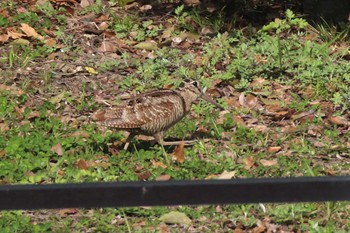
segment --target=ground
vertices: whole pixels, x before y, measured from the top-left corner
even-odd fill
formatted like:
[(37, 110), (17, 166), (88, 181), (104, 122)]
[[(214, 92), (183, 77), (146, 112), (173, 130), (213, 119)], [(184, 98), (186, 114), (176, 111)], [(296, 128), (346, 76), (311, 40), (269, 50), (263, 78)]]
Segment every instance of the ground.
[[(350, 170), (350, 118), (349, 114), (350, 82), (348, 26), (338, 27), (326, 23), (313, 27), (295, 13), (276, 4), (273, 13), (261, 15), (251, 14), (257, 6), (249, 4), (233, 13), (218, 5), (186, 2), (151, 3), (116, 1), (44, 1), (21, 1), (7, 0), (0, 3), (0, 180), (2, 184), (53, 183), (111, 181), (209, 179), (267, 177), (323, 176), (348, 175)], [(250, 232), (349, 232), (349, 202), (321, 203), (196, 206), (48, 210), (34, 211), (5, 211), (1, 213), (0, 226), (9, 232), (51, 231), (56, 232)], [(203, 101), (196, 103), (187, 117), (167, 132), (167, 140), (198, 139), (193, 146), (184, 148), (166, 147), (166, 154), (158, 144), (154, 145), (142, 136), (132, 142), (128, 151), (123, 150), (124, 132), (104, 128), (91, 121), (90, 115), (97, 110), (115, 105), (135, 94), (148, 90), (162, 88), (175, 88), (185, 78), (198, 79), (212, 97), (226, 108), (222, 111)], [(179, 212), (186, 215), (173, 224), (167, 214), (178, 216)]]

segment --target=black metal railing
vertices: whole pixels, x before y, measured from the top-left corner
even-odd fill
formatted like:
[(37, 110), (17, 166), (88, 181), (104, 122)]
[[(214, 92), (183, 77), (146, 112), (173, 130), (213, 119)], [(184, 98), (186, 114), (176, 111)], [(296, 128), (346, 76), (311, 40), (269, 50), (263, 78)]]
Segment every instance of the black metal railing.
[(77, 208), (82, 207), (92, 208), (93, 207), (116, 207), (139, 206), (184, 205), (218, 204), (239, 203), (257, 203), (298, 202), (341, 201), (350, 200), (350, 176), (337, 176), (333, 177), (310, 177), (288, 178), (267, 178), (223, 180), (184, 181), (136, 182), (117, 182), (95, 183), (57, 184), (33, 185), (0, 185), (0, 210), (27, 209)]

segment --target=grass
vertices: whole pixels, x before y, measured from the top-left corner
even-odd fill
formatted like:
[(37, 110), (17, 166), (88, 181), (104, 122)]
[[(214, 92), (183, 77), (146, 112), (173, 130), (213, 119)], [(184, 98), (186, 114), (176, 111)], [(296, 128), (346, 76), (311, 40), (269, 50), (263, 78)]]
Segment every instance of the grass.
[[(143, 21), (131, 11), (116, 9), (128, 17), (118, 17), (113, 8), (107, 8), (100, 2), (78, 12), (82, 16), (90, 13), (110, 15), (108, 33), (116, 33), (111, 38), (119, 38), (118, 51), (90, 52), (97, 48), (90, 41), (103, 42), (101, 35), (85, 34), (66, 24), (73, 16), (54, 13), (58, 10), (44, 5), (36, 11), (30, 9), (9, 17), (0, 16), (0, 27), (19, 27), (20, 23), (27, 23), (40, 34), (56, 41), (55, 45), (49, 46), (44, 42), (27, 36), (17, 39), (11, 38), (0, 46), (0, 158), (0, 183), (8, 184), (154, 180), (163, 175), (169, 175), (173, 180), (214, 178), (226, 171), (235, 173), (236, 177), (265, 177), (343, 175), (349, 172), (349, 132), (346, 124), (337, 123), (341, 117), (349, 119), (349, 86), (350, 80), (347, 53), (349, 45), (344, 42), (345, 32), (336, 37), (340, 41), (332, 40), (324, 26), (316, 40), (308, 40), (309, 29), (303, 20), (287, 11), (285, 19), (261, 27), (254, 36), (247, 37), (240, 28), (225, 32), (227, 27), (232, 28), (233, 20), (225, 21), (224, 11), (212, 18), (201, 9), (181, 7), (175, 9), (174, 15), (168, 14), (164, 19), (155, 15)], [(118, 232), (156, 232), (166, 229), (173, 231), (222, 232), (236, 229), (255, 230), (261, 222), (275, 224), (282, 230), (321, 232), (346, 232), (350, 229), (349, 204), (345, 203), (316, 203), (249, 205), (189, 206), (141, 208), (100, 209), (22, 211), (5, 211), (0, 213), (0, 225), (4, 232), (71, 231)], [(191, 147), (185, 148), (185, 163), (179, 163), (163, 156), (162, 148), (157, 145), (152, 146), (140, 140), (135, 140), (128, 152), (121, 149), (122, 132), (104, 131), (88, 120), (92, 111), (104, 107), (103, 102), (118, 103), (121, 95), (130, 92), (134, 93), (170, 85), (177, 86), (184, 78), (193, 78), (200, 81), (230, 111), (223, 115), (209, 104), (201, 102), (194, 105), (191, 114), (169, 131), (166, 136), (179, 139), (198, 137), (199, 141)], [(191, 227), (179, 224), (166, 225), (158, 219), (173, 210), (184, 213), (193, 220)], [(135, 49), (135, 44), (154, 40), (158, 46), (157, 50)], [(15, 12), (19, 5), (9, 0), (1, 5), (7, 12)], [(199, 35), (200, 29), (207, 26), (215, 32), (211, 37)], [(263, 161), (277, 159), (277, 165), (267, 167)], [(184, 38), (180, 44), (171, 44), (175, 36)], [(320, 43), (318, 39), (327, 40), (328, 44)], [(41, 25), (36, 23), (39, 18), (45, 23)], [(170, 154), (175, 147), (166, 147)], [(278, 152), (271, 152), (271, 148), (278, 148)], [(209, 142), (201, 139), (210, 138)]]

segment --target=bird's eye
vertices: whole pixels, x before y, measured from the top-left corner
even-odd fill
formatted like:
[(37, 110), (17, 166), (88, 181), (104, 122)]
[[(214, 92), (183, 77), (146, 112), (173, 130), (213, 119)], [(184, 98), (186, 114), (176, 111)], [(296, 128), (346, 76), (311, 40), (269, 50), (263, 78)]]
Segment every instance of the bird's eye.
[(198, 87), (198, 82), (196, 81), (195, 80), (192, 84), (193, 86)]
[(185, 79), (184, 82), (188, 83), (192, 80), (189, 79)]

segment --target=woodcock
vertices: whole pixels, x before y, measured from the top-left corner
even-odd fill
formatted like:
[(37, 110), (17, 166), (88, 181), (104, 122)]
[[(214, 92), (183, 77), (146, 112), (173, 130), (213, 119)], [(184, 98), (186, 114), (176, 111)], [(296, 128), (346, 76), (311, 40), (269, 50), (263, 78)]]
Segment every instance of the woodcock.
[(197, 81), (189, 80), (184, 80), (177, 90), (166, 89), (156, 90), (140, 94), (126, 101), (122, 104), (111, 108), (97, 111), (93, 114), (92, 119), (107, 127), (111, 127), (116, 129), (129, 131), (130, 134), (124, 147), (124, 150), (128, 148), (129, 142), (135, 135), (140, 134), (151, 136), (153, 136), (158, 143), (164, 145), (175, 145), (180, 143), (178, 142), (164, 142), (163, 139), (164, 132), (178, 122), (189, 113), (192, 105), (197, 99), (201, 98), (222, 109), (224, 109), (203, 91)]

